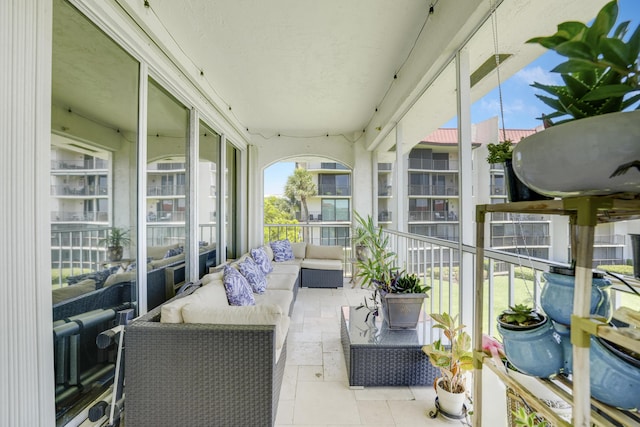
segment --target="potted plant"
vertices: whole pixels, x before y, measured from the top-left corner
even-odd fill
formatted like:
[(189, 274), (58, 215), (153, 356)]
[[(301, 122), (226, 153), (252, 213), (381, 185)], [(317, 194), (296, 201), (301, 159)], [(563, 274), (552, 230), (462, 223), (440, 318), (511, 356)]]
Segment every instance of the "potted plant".
[(628, 38), (629, 22), (623, 22), (614, 29), (618, 13), (617, 1), (611, 1), (602, 8), (591, 25), (570, 21), (559, 24), (557, 33), (549, 36), (532, 38), (528, 41), (554, 51), (568, 59), (550, 71), (561, 74), (563, 85), (546, 85), (535, 82), (532, 86), (544, 91), (548, 94), (536, 96), (554, 110), (543, 118), (549, 128), (523, 139), (514, 149), (513, 160), (515, 173), (525, 184), (542, 194), (559, 197), (607, 194), (619, 192), (640, 192), (640, 110), (626, 111), (640, 101), (640, 27), (636, 27)]
[(551, 198), (538, 193), (526, 186), (515, 174), (512, 163), (512, 157), (514, 145), (511, 140), (506, 140), (495, 144), (491, 143), (487, 144), (488, 154), (486, 159), (489, 164), (501, 163), (504, 165), (505, 183), (508, 199), (510, 202), (543, 200)]
[(464, 403), (467, 389), (465, 372), (473, 369), (473, 356), (471, 350), (471, 337), (464, 331), (465, 325), (458, 324), (457, 316), (451, 316), (445, 312), (441, 314), (434, 313), (430, 315), (434, 322), (433, 328), (441, 329), (448, 342), (446, 345), (440, 338), (433, 343), (423, 346), (422, 350), (429, 358), (430, 363), (440, 371), (441, 375), (436, 381), (435, 385), (440, 409), (444, 413), (456, 416), (462, 414), (464, 410)]
[(104, 245), (107, 249), (107, 257), (109, 261), (121, 261), (123, 254), (123, 246), (131, 244), (131, 240), (128, 235), (129, 231), (123, 228), (113, 227), (107, 231), (107, 234), (105, 238), (100, 239), (100, 244)]
[(498, 326), (498, 331), (502, 338), (505, 353), (508, 361), (525, 374), (541, 377), (547, 377), (559, 373), (564, 366), (564, 351), (560, 337), (555, 331), (552, 324), (548, 317), (529, 306), (524, 304), (518, 304), (503, 311), (497, 318)]
[[(383, 316), (390, 329), (409, 329), (416, 328), (424, 300), (430, 287), (422, 285), (418, 276), (399, 269), (396, 265), (396, 254), (389, 249), (389, 240), (381, 227), (376, 227), (371, 216), (364, 218), (356, 212), (355, 216), (359, 224), (360, 234), (359, 242), (365, 246), (368, 254), (366, 258), (357, 260), (358, 277), (362, 278), (366, 286), (374, 289), (374, 297), (379, 298), (383, 311)], [(365, 300), (365, 306), (370, 307), (378, 313), (378, 305), (375, 303), (370, 306)]]

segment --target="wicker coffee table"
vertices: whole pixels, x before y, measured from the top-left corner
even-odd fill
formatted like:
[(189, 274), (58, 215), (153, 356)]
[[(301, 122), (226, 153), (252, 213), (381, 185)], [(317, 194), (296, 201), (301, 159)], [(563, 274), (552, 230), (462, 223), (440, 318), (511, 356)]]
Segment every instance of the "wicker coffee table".
[(345, 357), (350, 386), (385, 386), (432, 385), (439, 372), (429, 362), (428, 358), (421, 350), (421, 346), (431, 341), (431, 324), (423, 313), (416, 329), (408, 330), (390, 330), (379, 316), (367, 318), (368, 310), (364, 308), (359, 310), (354, 307), (341, 307), (341, 340)]

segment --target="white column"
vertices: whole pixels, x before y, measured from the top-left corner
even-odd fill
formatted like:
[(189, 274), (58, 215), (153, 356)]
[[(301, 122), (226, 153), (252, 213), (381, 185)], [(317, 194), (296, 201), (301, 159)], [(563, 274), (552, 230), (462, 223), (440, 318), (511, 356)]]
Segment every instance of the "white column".
[(407, 227), (406, 220), (406, 209), (407, 191), (405, 183), (407, 171), (404, 164), (403, 145), (404, 142), (402, 128), (402, 122), (396, 124), (396, 160), (395, 181), (393, 185), (394, 202), (396, 210), (393, 220), (394, 225), (396, 230), (401, 231), (406, 231)]
[(217, 180), (219, 188), (217, 196), (217, 218), (216, 223), (218, 239), (217, 240), (217, 260), (216, 264), (222, 263), (226, 261), (226, 256), (227, 234), (225, 218), (227, 214), (226, 202), (227, 192), (227, 177), (226, 172), (228, 167), (226, 163), (227, 149), (227, 140), (225, 134), (221, 134), (220, 143), (220, 156), (217, 171)]
[(187, 195), (189, 203), (188, 214), (188, 222), (185, 251), (188, 251), (188, 262), (186, 274), (186, 281), (194, 281), (198, 280), (199, 272), (199, 235), (198, 208), (199, 204), (198, 195), (199, 181), (198, 177), (199, 161), (199, 111), (193, 108), (190, 110), (187, 169), (188, 173), (187, 186)]
[[(147, 138), (148, 84), (148, 67), (145, 63), (141, 63), (139, 72), (138, 117), (137, 142), (137, 175), (138, 191), (137, 198), (138, 230), (137, 236), (138, 240), (137, 251), (137, 260), (147, 260), (147, 254), (146, 200), (147, 178)], [(137, 297), (138, 315), (146, 314), (147, 310), (147, 262), (137, 262), (137, 277), (136, 281)]]
[[(457, 85), (458, 140), (459, 166), (459, 198), (460, 250), (463, 245), (474, 246), (475, 206), (472, 191), (473, 176), (472, 171), (471, 118), (470, 76), (468, 50), (464, 49), (459, 51), (456, 57)], [(460, 274), (461, 308), (461, 322), (470, 327), (473, 321), (473, 297), (474, 293), (473, 284), (474, 265), (472, 253), (460, 251), (461, 257)]]
[(247, 226), (248, 236), (248, 247), (253, 248), (263, 243), (264, 237), (263, 227), (264, 217), (264, 174), (258, 163), (258, 148), (254, 145), (248, 145), (247, 149), (248, 161), (248, 183), (248, 196), (246, 214), (243, 220), (248, 222)]
[(49, 200), (51, 124), (51, 36), (52, 6), (49, 0), (0, 1), (0, 66), (0, 142), (2, 149), (0, 160), (0, 191), (3, 201), (0, 211), (0, 233), (2, 240), (0, 247), (0, 266), (2, 270), (3, 292), (0, 302), (0, 378), (0, 426), (50, 426), (55, 424), (50, 259), (50, 223)]

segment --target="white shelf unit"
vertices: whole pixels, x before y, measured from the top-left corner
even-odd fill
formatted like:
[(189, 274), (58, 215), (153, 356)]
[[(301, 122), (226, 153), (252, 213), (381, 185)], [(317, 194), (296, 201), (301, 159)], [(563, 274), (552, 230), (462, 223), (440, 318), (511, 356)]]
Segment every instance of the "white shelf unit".
[[(613, 328), (589, 317), (593, 254), (594, 230), (598, 223), (635, 219), (640, 219), (640, 196), (635, 194), (610, 196), (585, 196), (551, 200), (484, 205), (476, 205), (476, 256), (475, 289), (474, 356), (474, 381), (473, 386), (474, 404), (473, 427), (481, 427), (483, 399), (482, 392), (482, 368), (487, 367), (493, 370), (503, 382), (520, 394), (534, 410), (556, 426), (572, 426), (589, 427), (593, 425), (613, 425), (597, 411), (602, 412), (619, 424), (627, 426), (639, 425), (638, 418), (627, 412), (603, 404), (591, 398), (590, 388), (589, 341), (591, 335), (598, 336), (640, 353), (640, 313), (627, 308), (617, 311), (616, 316), (630, 324), (629, 328)], [(529, 391), (494, 365), (482, 352), (484, 279), (485, 215), (494, 212), (524, 213), (531, 214), (561, 215), (570, 216), (572, 257), (575, 262), (575, 280), (574, 309), (571, 325), (571, 340), (573, 347), (573, 366), (572, 383), (559, 377), (553, 380), (539, 380), (572, 405), (572, 423), (567, 422)]]

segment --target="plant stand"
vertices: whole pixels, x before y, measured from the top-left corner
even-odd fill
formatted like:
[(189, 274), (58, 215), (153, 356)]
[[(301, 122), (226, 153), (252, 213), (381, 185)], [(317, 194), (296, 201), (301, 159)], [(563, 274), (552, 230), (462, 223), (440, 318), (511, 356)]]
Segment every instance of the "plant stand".
[(460, 414), (450, 414), (444, 411), (440, 406), (438, 397), (436, 397), (435, 402), (435, 410), (431, 410), (429, 413), (430, 418), (434, 419), (441, 415), (445, 418), (449, 420), (463, 420), (467, 419), (468, 415), (468, 409), (465, 403), (463, 406), (463, 412)]
[[(475, 427), (481, 427), (483, 398), (482, 393), (482, 369), (489, 366), (506, 385), (517, 390), (533, 409), (555, 425), (564, 426), (590, 426), (593, 419), (596, 424), (610, 425), (599, 412), (614, 420), (621, 425), (636, 425), (639, 421), (634, 414), (611, 407), (591, 398), (590, 379), (590, 335), (601, 337), (636, 352), (640, 352), (640, 331), (632, 327), (616, 329), (589, 317), (592, 276), (594, 230), (597, 222), (609, 222), (635, 218), (640, 215), (640, 200), (637, 194), (612, 196), (587, 196), (545, 201), (487, 205), (477, 205), (476, 210), (476, 278), (484, 278), (485, 213), (498, 212), (527, 213), (570, 216), (571, 222), (572, 257), (576, 262), (575, 293), (571, 321), (573, 356), (573, 383), (566, 381), (560, 376), (555, 379), (559, 384), (544, 382), (564, 399), (573, 404), (572, 425), (563, 419), (533, 394), (486, 359), (482, 350), (482, 333), (484, 302), (483, 280), (475, 280), (474, 363), (474, 396), (475, 408), (472, 421)], [(640, 325), (637, 312), (625, 317), (623, 310), (621, 315), (632, 325)], [(598, 409), (592, 413), (591, 407)]]

